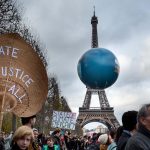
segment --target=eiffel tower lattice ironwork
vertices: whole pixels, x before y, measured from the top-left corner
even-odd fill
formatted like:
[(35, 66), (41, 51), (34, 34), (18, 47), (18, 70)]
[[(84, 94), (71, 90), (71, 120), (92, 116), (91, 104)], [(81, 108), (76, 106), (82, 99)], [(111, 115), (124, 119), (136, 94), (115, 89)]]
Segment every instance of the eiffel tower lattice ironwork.
[[(96, 89), (92, 89), (88, 87), (87, 88), (87, 89), (84, 101), (82, 107), (79, 107), (79, 114), (77, 118), (77, 123), (82, 127), (88, 123), (96, 121), (104, 124), (108, 127), (108, 129), (114, 128), (115, 129), (119, 127), (119, 123), (114, 114), (114, 109), (112, 106), (111, 108), (107, 98), (105, 91), (106, 90)], [(98, 39), (97, 28), (98, 20), (96, 16), (95, 15), (95, 7), (94, 10), (94, 14), (92, 18), (91, 17), (92, 31), (92, 40), (91, 47), (94, 48), (98, 48)], [(90, 107), (91, 99), (91, 98), (93, 94), (95, 94), (97, 95), (99, 99), (100, 107)]]

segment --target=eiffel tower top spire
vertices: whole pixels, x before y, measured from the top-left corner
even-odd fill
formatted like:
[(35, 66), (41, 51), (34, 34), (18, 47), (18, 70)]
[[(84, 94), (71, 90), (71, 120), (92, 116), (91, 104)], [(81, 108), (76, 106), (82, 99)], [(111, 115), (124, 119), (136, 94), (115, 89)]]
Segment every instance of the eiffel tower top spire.
[(94, 7), (94, 14), (92, 18), (91, 17), (92, 31), (92, 38), (91, 47), (93, 48), (97, 48), (98, 46), (98, 39), (97, 28), (98, 20), (96, 16), (95, 15), (95, 5)]
[(94, 7), (94, 17), (95, 15), (95, 5)]

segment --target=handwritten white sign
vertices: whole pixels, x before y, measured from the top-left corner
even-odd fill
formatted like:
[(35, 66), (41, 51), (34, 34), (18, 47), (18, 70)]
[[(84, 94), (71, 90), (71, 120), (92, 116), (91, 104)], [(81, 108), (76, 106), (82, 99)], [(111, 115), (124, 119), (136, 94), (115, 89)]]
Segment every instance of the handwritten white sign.
[[(31, 76), (26, 73), (26, 71), (24, 71), (24, 69), (12, 67), (11, 66), (7, 67), (9, 66), (1, 66), (0, 69), (0, 76), (5, 77), (13, 77), (21, 81), (25, 86), (25, 87), (29, 88), (29, 86), (34, 82)], [(11, 59), (17, 59), (19, 58), (18, 55), (19, 50), (21, 54), (21, 50), (15, 47), (7, 46), (9, 45), (5, 46), (1, 46), (0, 44), (0, 57), (7, 57), (9, 56), (13, 58)], [(24, 90), (17, 86), (17, 82), (16, 84), (13, 84), (10, 88), (9, 86), (8, 92), (17, 98), (17, 100), (21, 102), (23, 98), (27, 95), (25, 90)]]
[(56, 127), (64, 129), (69, 129), (73, 130), (75, 129), (76, 119), (76, 113), (67, 112), (57, 111), (53, 111), (52, 126), (52, 127), (56, 128)]

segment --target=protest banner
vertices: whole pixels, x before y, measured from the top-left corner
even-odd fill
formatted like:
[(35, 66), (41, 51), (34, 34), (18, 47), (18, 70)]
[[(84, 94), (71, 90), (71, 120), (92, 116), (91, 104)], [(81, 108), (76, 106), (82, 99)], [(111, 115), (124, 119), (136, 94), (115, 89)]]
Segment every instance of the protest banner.
[(8, 34), (4, 34), (0, 36), (0, 127), (1, 129), (3, 118), (3, 114), (6, 112), (11, 112), (16, 115), (20, 117), (28, 117), (34, 115), (38, 112), (39, 112), (47, 97), (48, 89), (48, 78), (46, 69), (38, 53), (17, 33), (10, 33)]
[(53, 111), (52, 124), (51, 126), (54, 128), (59, 127), (57, 128), (68, 129), (73, 130), (75, 129), (76, 119), (76, 113), (68, 112), (57, 111)]

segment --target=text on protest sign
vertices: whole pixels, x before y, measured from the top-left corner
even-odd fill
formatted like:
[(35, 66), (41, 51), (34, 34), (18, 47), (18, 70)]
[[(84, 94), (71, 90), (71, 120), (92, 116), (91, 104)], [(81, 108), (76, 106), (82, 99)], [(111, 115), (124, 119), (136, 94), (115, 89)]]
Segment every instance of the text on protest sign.
[(73, 130), (75, 129), (76, 119), (76, 113), (67, 112), (57, 111), (53, 111), (52, 126), (53, 127), (55, 128), (56, 127), (64, 129), (69, 129)]

